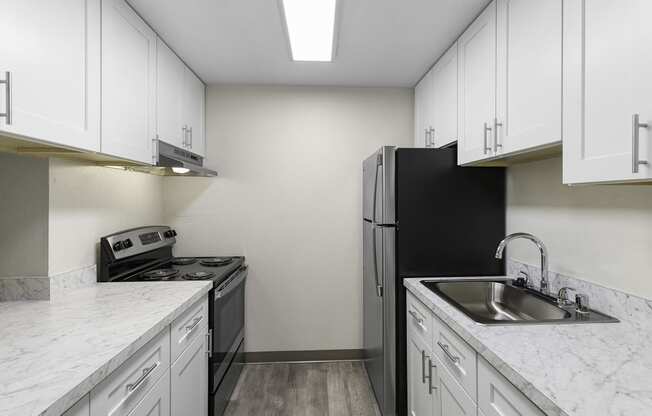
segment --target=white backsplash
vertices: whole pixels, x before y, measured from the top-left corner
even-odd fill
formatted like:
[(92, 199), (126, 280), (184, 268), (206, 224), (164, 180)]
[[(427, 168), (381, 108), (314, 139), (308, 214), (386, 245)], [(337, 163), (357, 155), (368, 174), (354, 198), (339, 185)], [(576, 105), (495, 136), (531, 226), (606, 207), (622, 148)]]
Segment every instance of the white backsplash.
[(0, 301), (48, 300), (65, 297), (68, 290), (84, 287), (96, 284), (97, 269), (96, 265), (93, 265), (79, 269), (50, 276), (36, 277), (31, 276), (25, 277), (4, 277), (0, 278)]

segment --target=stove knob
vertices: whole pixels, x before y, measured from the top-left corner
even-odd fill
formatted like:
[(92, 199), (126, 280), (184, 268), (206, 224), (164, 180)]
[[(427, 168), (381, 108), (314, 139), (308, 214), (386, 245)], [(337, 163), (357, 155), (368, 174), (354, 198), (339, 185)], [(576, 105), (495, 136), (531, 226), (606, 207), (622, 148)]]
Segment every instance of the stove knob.
[(113, 246), (113, 250), (117, 252), (125, 248), (124, 245), (125, 244), (121, 241), (117, 241)]
[(177, 234), (176, 230), (172, 230), (172, 233), (175, 238), (177, 235)]
[(122, 241), (124, 248), (129, 248), (133, 246), (133, 244), (131, 240), (130, 239), (126, 239)]
[(171, 231), (169, 230), (164, 232), (164, 237), (167, 238), (171, 238), (173, 236)]

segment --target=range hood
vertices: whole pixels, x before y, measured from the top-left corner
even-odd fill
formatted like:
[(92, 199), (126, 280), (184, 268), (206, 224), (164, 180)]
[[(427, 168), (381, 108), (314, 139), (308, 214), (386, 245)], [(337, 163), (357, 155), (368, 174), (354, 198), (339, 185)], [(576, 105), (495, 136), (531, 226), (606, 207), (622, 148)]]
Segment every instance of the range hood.
[(155, 145), (156, 165), (152, 166), (132, 168), (134, 170), (145, 171), (149, 173), (165, 176), (180, 176), (211, 177), (217, 176), (217, 172), (203, 166), (203, 157), (187, 150), (176, 147), (164, 142), (156, 140)]

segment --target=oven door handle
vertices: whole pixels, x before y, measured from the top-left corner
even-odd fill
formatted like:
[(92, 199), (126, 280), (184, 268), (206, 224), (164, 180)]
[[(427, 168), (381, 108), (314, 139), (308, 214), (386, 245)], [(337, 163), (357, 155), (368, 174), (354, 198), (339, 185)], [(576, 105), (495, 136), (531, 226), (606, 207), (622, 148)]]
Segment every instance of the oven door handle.
[(248, 274), (248, 266), (245, 265), (238, 270), (235, 274), (222, 284), (215, 290), (214, 299), (216, 300), (223, 297), (227, 295), (244, 282)]

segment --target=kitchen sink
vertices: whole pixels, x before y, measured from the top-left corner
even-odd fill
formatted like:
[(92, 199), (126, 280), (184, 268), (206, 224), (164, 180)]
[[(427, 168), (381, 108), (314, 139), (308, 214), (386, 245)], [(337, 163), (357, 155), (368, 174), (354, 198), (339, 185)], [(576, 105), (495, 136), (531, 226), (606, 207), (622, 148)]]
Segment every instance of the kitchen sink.
[(555, 299), (541, 294), (530, 289), (513, 286), (509, 280), (500, 281), (472, 280), (454, 280), (420, 281), (423, 285), (476, 322), (487, 325), (536, 324), (566, 324), (619, 322), (615, 318), (593, 310), (582, 313), (576, 311), (574, 305), (558, 306)]

